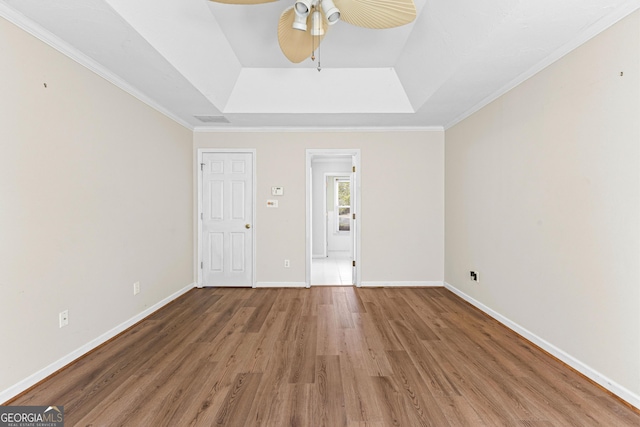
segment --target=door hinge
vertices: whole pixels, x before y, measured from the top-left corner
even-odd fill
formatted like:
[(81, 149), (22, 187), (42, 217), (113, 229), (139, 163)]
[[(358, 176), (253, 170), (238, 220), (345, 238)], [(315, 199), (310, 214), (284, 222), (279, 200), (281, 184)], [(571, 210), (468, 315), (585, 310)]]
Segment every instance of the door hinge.
[(355, 267), (356, 266), (356, 262), (354, 259), (352, 262), (352, 266)]
[(200, 263), (200, 268), (203, 269), (203, 262)]
[(352, 218), (354, 221), (356, 219), (356, 215), (357, 214), (353, 213)]
[(201, 163), (200, 165), (201, 167), (201, 171), (205, 170), (204, 169), (205, 163)]
[(352, 166), (352, 172), (356, 173), (354, 172), (356, 172), (356, 167), (354, 166)]
[(203, 213), (200, 214), (201, 220), (203, 220)]

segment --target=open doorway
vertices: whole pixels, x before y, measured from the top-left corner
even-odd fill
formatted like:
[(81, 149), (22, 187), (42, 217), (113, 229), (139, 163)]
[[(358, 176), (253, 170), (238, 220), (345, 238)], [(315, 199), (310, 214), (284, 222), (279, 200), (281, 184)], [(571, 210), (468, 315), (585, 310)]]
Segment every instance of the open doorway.
[(307, 151), (307, 266), (306, 286), (333, 285), (359, 285), (359, 246), (360, 236), (358, 224), (359, 216), (359, 169), (360, 155), (359, 150), (340, 150), (311, 149)]

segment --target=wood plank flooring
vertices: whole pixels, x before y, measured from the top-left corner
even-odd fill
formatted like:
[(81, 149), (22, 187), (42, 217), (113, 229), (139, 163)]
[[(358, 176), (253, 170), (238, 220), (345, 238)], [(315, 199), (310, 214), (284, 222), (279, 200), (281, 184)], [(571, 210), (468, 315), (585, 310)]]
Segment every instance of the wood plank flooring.
[(640, 414), (443, 288), (359, 289), (351, 287), (319, 287), (308, 289), (195, 289), (10, 403), (14, 405), (64, 405), (67, 426), (351, 426), (640, 426)]

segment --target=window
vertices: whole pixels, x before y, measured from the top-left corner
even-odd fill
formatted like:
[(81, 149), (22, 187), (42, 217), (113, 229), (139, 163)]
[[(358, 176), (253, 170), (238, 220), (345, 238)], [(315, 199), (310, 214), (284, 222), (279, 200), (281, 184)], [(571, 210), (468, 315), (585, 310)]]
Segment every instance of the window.
[(341, 178), (336, 178), (335, 183), (335, 188), (334, 195), (335, 193), (336, 232), (349, 232), (350, 230), (351, 209), (350, 204), (350, 183), (349, 179)]

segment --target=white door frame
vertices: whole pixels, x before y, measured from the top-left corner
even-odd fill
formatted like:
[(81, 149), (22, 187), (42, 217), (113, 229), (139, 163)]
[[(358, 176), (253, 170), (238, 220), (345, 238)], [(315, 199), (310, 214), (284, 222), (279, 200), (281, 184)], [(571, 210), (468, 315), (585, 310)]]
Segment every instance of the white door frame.
[(251, 268), (251, 284), (254, 289), (256, 286), (255, 276), (256, 272), (256, 188), (257, 181), (256, 176), (256, 149), (231, 149), (209, 148), (201, 148), (197, 150), (197, 157), (195, 167), (197, 178), (197, 210), (196, 214), (197, 228), (197, 255), (196, 259), (197, 281), (197, 287), (202, 288), (203, 284), (202, 264), (203, 260), (202, 256), (203, 252), (202, 245), (202, 215), (203, 211), (202, 202), (202, 193), (203, 189), (201, 169), (203, 154), (208, 153), (248, 153), (252, 154), (253, 160), (253, 175), (252, 196), (253, 200), (252, 225), (252, 255), (253, 260)]
[(356, 168), (356, 188), (355, 211), (358, 224), (354, 238), (355, 242), (356, 280), (355, 286), (361, 287), (361, 223), (361, 178), (360, 155), (360, 149), (306, 149), (306, 251), (306, 275), (305, 279), (306, 287), (310, 289), (311, 279), (312, 250), (311, 203), (312, 198), (311, 177), (311, 160), (314, 155), (351, 155)]

